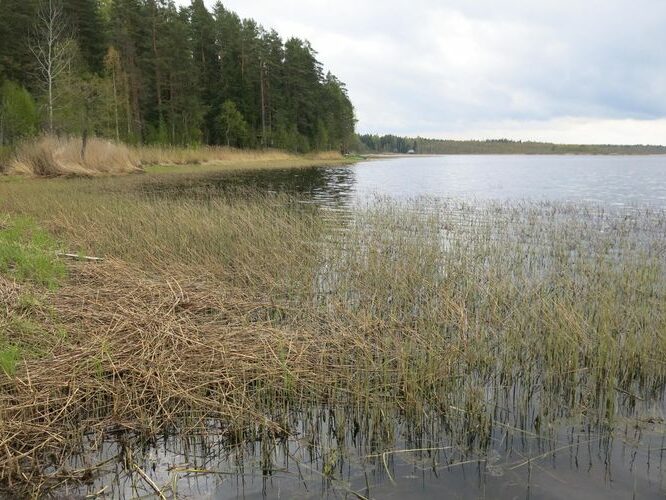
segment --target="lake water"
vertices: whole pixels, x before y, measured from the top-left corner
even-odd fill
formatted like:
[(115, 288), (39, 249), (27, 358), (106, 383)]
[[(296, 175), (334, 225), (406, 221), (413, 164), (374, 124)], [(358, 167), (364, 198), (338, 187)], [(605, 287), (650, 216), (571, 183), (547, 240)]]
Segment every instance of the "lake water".
[[(465, 451), (440, 428), (423, 441), (411, 442), (398, 438), (392, 446), (378, 451), (350, 432), (338, 437), (328, 425), (333, 418), (325, 409), (319, 417), (321, 441), (313, 448), (302, 435), (281, 443), (250, 442), (240, 446), (227, 446), (223, 437), (213, 434), (197, 439), (168, 438), (135, 459), (158, 485), (173, 498), (229, 500), (248, 499), (400, 499), (503, 499), (594, 500), (663, 499), (666, 492), (664, 452), (665, 436), (656, 428), (664, 425), (637, 425), (635, 420), (611, 435), (601, 434), (584, 426), (571, 425), (555, 433), (542, 437), (505, 426), (498, 426), (489, 449), (482, 452)], [(154, 498), (154, 491), (139, 478), (130, 475), (117, 465), (109, 470), (109, 475), (87, 487), (60, 491), (79, 499), (103, 490), (105, 498)], [(104, 448), (99, 460), (107, 460), (121, 453), (120, 445), (113, 443)], [(399, 422), (395, 430), (399, 436), (409, 433)], [(331, 472), (324, 476), (325, 467), (331, 467)]]
[[(317, 202), (328, 205), (336, 204), (351, 205), (368, 200), (372, 196), (387, 196), (400, 199), (429, 196), (485, 200), (519, 200), (577, 202), (623, 207), (642, 205), (666, 208), (666, 156), (584, 156), (444, 155), (427, 157), (402, 157), (364, 161), (351, 166), (322, 168), (256, 171), (250, 173), (218, 174), (206, 177), (205, 184), (221, 188), (231, 185), (253, 185), (269, 191), (284, 191), (312, 196)], [(192, 187), (202, 187), (199, 179)]]

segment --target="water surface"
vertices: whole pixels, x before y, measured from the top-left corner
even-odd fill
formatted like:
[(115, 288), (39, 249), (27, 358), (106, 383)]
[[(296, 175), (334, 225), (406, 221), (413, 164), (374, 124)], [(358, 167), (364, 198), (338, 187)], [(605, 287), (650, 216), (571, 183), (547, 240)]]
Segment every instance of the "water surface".
[(511, 201), (522, 200), (586, 203), (619, 207), (645, 205), (666, 209), (666, 156), (633, 156), (443, 155), (424, 157), (403, 157), (365, 161), (349, 166), (300, 169), (253, 171), (244, 173), (214, 174), (195, 180), (179, 189), (210, 187), (214, 189), (223, 189), (233, 186), (251, 186), (270, 191), (283, 191), (307, 196), (324, 205), (353, 205), (364, 202), (374, 196), (402, 199), (429, 196), (463, 199)]
[(666, 156), (498, 156), (448, 156), (384, 160), (359, 164), (354, 170), (356, 196), (362, 197), (374, 192), (395, 197), (411, 197), (419, 195), (429, 195), (473, 199), (554, 201), (575, 202), (587, 202), (614, 205), (648, 204), (654, 206), (666, 206)]

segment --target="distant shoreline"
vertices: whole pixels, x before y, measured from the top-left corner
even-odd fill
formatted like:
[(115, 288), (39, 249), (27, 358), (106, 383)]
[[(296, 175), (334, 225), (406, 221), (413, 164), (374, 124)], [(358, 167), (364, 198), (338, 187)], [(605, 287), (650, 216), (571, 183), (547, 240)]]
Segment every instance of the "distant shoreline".
[(430, 153), (417, 153), (413, 154), (399, 153), (372, 153), (358, 155), (366, 159), (415, 158), (434, 157), (445, 156), (618, 156), (651, 156), (666, 157), (666, 151), (664, 152), (636, 152), (632, 153), (600, 152), (556, 152), (548, 153), (542, 152), (538, 153), (526, 152), (486, 152)]
[(522, 141), (514, 141), (505, 139), (493, 140), (455, 140), (433, 139), (418, 137), (403, 137), (392, 135), (379, 136), (366, 134), (358, 136), (361, 154), (372, 155), (376, 154), (383, 155), (407, 154), (411, 151), (416, 155), (434, 154), (439, 155), (480, 155), (484, 154), (509, 155), (666, 155), (666, 146), (654, 145), (569, 144), (559, 144), (542, 142)]

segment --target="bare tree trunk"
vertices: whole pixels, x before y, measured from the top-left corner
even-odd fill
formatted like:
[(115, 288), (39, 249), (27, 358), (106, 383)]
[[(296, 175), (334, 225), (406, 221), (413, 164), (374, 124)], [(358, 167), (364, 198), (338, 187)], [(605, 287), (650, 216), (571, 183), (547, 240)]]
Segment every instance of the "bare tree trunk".
[(154, 72), (155, 70), (155, 78), (156, 94), (159, 119), (162, 120), (162, 89), (161, 87), (162, 81), (159, 58), (157, 43), (157, 6), (154, 0), (153, 0), (152, 5), (153, 12), (152, 33), (152, 47), (155, 64)]
[(176, 122), (175, 99), (174, 97), (175, 93), (174, 84), (173, 73), (170, 73), (169, 78), (169, 101), (171, 133), (171, 140), (172, 144), (176, 144)]
[(85, 155), (88, 139), (88, 131), (87, 124), (83, 131), (82, 136), (81, 157), (82, 162), (85, 162)]
[(54, 126), (53, 97), (53, 80), (52, 76), (48, 76), (48, 105), (49, 127), (49, 133), (53, 133)]
[(0, 101), (0, 146), (4, 146), (4, 116), (5, 110), (4, 112), (5, 103), (3, 98), (3, 101)]
[(261, 104), (261, 110), (262, 132), (262, 147), (266, 147), (266, 103), (265, 99), (264, 76), (264, 62), (260, 60), (260, 82)]
[(125, 72), (125, 83), (126, 103), (125, 101), (126, 108), (127, 130), (127, 135), (128, 141), (132, 136), (132, 113), (130, 91), (129, 82), (129, 78)]
[(38, 75), (41, 82), (46, 88), (47, 98), (48, 128), (50, 133), (54, 133), (54, 115), (55, 103), (54, 88), (59, 78), (67, 69), (71, 61), (69, 42), (66, 37), (67, 26), (63, 12), (57, 0), (42, 0), (35, 25), (36, 40), (30, 48), (36, 60), (38, 69)]
[(267, 66), (266, 77), (266, 88), (267, 112), (267, 128), (270, 139), (269, 146), (273, 147), (273, 102), (270, 81), (270, 66)]
[(119, 123), (118, 100), (117, 91), (116, 72), (114, 67), (112, 74), (112, 79), (114, 102), (114, 113), (115, 125), (116, 141), (119, 142), (120, 140)]

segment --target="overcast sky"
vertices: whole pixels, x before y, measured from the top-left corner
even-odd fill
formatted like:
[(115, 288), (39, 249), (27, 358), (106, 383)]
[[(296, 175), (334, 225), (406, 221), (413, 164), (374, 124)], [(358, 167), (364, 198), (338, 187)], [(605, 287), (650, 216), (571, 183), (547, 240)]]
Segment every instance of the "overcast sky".
[[(310, 40), (324, 65), (346, 83), (357, 113), (359, 131), (450, 138), (505, 138), (562, 142), (666, 144), (666, 0), (334, 0), (226, 0), (223, 4), (243, 17), (252, 17), (266, 28), (275, 28), (283, 37), (296, 36)], [(211, 7), (215, 0), (205, 0)], [(179, 0), (183, 6), (190, 0)]]

